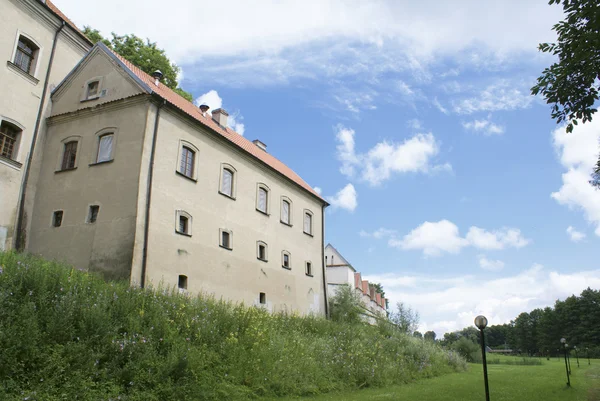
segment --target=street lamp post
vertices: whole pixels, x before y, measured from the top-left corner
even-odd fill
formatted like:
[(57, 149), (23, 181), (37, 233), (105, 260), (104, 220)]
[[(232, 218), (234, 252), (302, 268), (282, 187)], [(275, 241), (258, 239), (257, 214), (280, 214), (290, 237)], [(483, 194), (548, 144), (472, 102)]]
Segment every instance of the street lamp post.
[(484, 330), (486, 327), (488, 322), (486, 317), (482, 315), (476, 317), (474, 322), (476, 326), (480, 331), (481, 342), (482, 356), (484, 379), (485, 387), (486, 401), (490, 401), (489, 393), (488, 378), (486, 356), (485, 347), (485, 343)]
[(575, 345), (574, 348), (576, 356), (577, 363), (578, 369), (580, 366), (578, 357), (578, 353), (577, 348)]
[(564, 351), (565, 365), (567, 377), (567, 386), (571, 387), (570, 386), (570, 378), (568, 366), (567, 361), (567, 347), (566, 340), (565, 338), (561, 338), (560, 342), (563, 344)]
[(588, 361), (588, 365), (591, 365), (589, 353), (589, 349), (587, 346), (586, 348), (587, 357)]
[(572, 373), (570, 362), (570, 352), (568, 343), (565, 344), (567, 354), (567, 358), (568, 364), (569, 374), (573, 374)]

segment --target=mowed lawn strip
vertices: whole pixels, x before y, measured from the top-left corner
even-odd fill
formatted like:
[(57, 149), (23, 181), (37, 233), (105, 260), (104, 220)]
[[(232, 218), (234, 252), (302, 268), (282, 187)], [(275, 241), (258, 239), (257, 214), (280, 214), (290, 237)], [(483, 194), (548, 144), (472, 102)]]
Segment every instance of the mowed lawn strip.
[[(490, 401), (600, 401), (600, 360), (592, 360), (589, 367), (587, 359), (580, 359), (580, 368), (578, 368), (574, 357), (571, 361), (572, 376), (570, 388), (566, 386), (566, 375), (564, 361), (554, 357), (549, 361), (543, 358), (542, 365), (525, 366), (501, 363), (488, 365), (490, 393)], [(485, 401), (485, 396), (482, 368), (482, 364), (469, 364), (469, 370), (465, 373), (454, 373), (405, 385), (376, 389), (366, 389), (348, 393), (327, 394), (322, 396), (301, 398), (285, 398), (285, 400), (335, 401), (382, 400), (417, 401)], [(501, 357), (501, 362), (513, 362), (523, 359), (515, 357)]]

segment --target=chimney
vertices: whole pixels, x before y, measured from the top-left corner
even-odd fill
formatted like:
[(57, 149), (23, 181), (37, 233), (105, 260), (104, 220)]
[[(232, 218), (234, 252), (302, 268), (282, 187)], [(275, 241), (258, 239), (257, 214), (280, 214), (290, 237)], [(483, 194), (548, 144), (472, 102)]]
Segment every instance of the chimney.
[(228, 114), (224, 109), (221, 108), (214, 110), (212, 112), (212, 119), (220, 125), (221, 127), (226, 128), (227, 124)]
[(261, 141), (257, 139), (256, 139), (252, 141), (257, 147), (266, 152), (267, 150), (267, 145)]
[(367, 280), (363, 280), (362, 282), (362, 286), (363, 294), (368, 295), (369, 295), (369, 284)]
[(163, 78), (163, 74), (160, 70), (156, 70), (156, 71), (152, 73), (152, 76), (155, 80), (155, 84), (158, 88), (161, 79)]
[(203, 116), (206, 116), (206, 113), (210, 107), (207, 105), (203, 104), (199, 106), (199, 108), (201, 111)]

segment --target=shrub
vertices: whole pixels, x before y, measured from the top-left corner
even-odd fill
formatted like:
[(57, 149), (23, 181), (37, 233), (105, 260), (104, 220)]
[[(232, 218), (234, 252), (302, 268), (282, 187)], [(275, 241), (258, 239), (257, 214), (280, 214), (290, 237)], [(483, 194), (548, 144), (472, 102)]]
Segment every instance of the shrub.
[(474, 342), (465, 337), (461, 337), (449, 347), (455, 351), (469, 362), (482, 362), (480, 346)]
[(81, 272), (60, 264), (29, 256), (0, 252), (0, 392), (5, 400), (119, 400), (130, 401), (248, 399), (263, 396), (308, 395), (337, 390), (389, 385), (465, 369), (464, 360), (432, 343), (419, 341), (395, 331), (386, 331), (360, 323), (333, 322), (321, 318), (269, 313), (261, 309), (223, 302), (205, 296), (187, 297), (167, 288), (148, 290), (130, 287), (127, 282), (105, 282), (97, 276)]

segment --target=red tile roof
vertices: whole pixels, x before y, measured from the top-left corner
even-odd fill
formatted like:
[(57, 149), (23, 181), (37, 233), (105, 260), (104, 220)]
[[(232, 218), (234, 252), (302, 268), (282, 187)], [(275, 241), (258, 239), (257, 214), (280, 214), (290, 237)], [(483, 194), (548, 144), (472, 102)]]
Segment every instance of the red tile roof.
[(73, 29), (87, 39), (90, 44), (92, 43), (82, 31), (77, 27), (75, 23), (68, 18), (64, 13), (53, 4), (50, 0), (46, 0), (45, 3), (48, 8), (66, 23)]
[(325, 203), (327, 203), (318, 193), (297, 174), (282, 162), (270, 154), (261, 149), (249, 140), (229, 128), (224, 128), (215, 122), (208, 112), (205, 117), (198, 107), (166, 86), (161, 84), (157, 87), (153, 78), (136, 66), (118, 54), (113, 52), (132, 72), (136, 76), (152, 89), (152, 91), (174, 106), (224, 137), (236, 146), (255, 157), (300, 186), (318, 198)]

